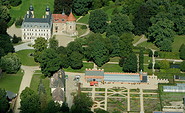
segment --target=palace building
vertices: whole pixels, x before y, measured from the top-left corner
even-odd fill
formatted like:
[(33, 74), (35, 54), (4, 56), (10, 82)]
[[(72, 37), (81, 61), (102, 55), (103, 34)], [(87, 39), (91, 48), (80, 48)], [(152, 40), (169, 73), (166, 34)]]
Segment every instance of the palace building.
[(34, 40), (38, 37), (42, 37), (46, 39), (47, 40), (53, 36), (54, 35), (62, 35), (75, 36), (77, 35), (76, 26), (76, 19), (72, 13), (72, 10), (68, 17), (64, 12), (61, 14), (51, 14), (50, 9), (49, 7), (46, 7), (46, 12), (43, 18), (35, 18), (34, 13), (34, 9), (32, 5), (30, 5), (29, 9), (26, 14), (23, 20), (22, 27), (21, 25), (22, 37), (22, 41), (27, 42), (25, 41), (29, 41), (33, 43), (34, 43)]

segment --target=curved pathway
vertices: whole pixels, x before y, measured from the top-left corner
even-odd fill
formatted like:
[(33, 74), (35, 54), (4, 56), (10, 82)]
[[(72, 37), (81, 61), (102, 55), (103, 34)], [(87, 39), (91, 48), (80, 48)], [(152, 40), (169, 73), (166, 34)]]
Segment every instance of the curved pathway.
[(21, 92), (27, 87), (30, 87), (30, 84), (32, 79), (32, 75), (33, 75), (35, 70), (39, 70), (41, 69), (37, 66), (23, 66), (22, 64), (21, 69), (25, 70), (24, 71), (24, 75), (22, 79), (18, 94), (17, 101), (16, 102), (15, 111), (13, 112), (18, 113), (20, 112), (19, 107), (20, 109), (20, 101), (21, 101), (20, 96)]
[(28, 42), (18, 45), (14, 46), (15, 50), (15, 52), (22, 50), (29, 49), (34, 49), (34, 48), (27, 45), (31, 43), (32, 42)]
[(88, 24), (80, 23), (75, 23), (81, 25), (85, 25), (87, 27), (87, 31), (83, 34), (78, 37), (83, 37), (89, 34), (90, 32), (89, 25)]

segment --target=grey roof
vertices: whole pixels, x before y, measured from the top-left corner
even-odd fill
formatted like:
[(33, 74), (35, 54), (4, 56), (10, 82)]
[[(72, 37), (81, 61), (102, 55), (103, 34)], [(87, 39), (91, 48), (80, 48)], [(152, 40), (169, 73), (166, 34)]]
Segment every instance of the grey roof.
[(58, 73), (55, 73), (51, 79), (50, 84), (50, 88), (58, 88), (56, 87), (64, 88), (64, 83), (62, 79), (62, 77), (61, 79), (58, 75)]
[(182, 112), (171, 112), (159, 111), (155, 111), (152, 113), (184, 113)]
[(8, 98), (8, 99), (12, 100), (13, 99), (18, 95), (10, 91), (6, 91), (6, 95)]
[(104, 71), (100, 70), (96, 70), (90, 71), (86, 70), (85, 73), (85, 75), (92, 76), (104, 76)]
[(59, 87), (58, 87), (53, 91), (52, 96), (54, 101), (64, 101), (64, 91)]

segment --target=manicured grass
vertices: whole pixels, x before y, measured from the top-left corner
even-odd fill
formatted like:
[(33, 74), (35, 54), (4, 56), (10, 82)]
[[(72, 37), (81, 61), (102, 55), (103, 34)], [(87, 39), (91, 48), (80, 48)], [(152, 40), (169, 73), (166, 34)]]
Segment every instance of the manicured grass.
[(69, 72), (75, 72), (80, 73), (84, 73), (86, 68), (88, 68), (92, 69), (93, 67), (93, 63), (83, 63), (83, 67), (80, 69), (73, 69), (70, 67), (66, 69), (64, 69), (64, 71)]
[(122, 66), (121, 68), (118, 64), (105, 64), (101, 67), (98, 68), (100, 69), (104, 69), (105, 72), (124, 72), (122, 70)]
[(151, 42), (144, 42), (137, 45), (140, 47), (151, 48), (152, 49), (159, 50), (159, 48), (158, 48)]
[(143, 36), (136, 36), (135, 35), (134, 40), (132, 43), (134, 44), (139, 41), (142, 37)]
[(176, 36), (174, 37), (174, 41), (172, 45), (172, 51), (174, 52), (178, 52), (180, 47), (184, 42), (185, 45), (185, 35), (181, 36)]
[(22, 4), (16, 7), (12, 7), (10, 10), (10, 13), (11, 17), (15, 18), (24, 17), (24, 14), (25, 16), (27, 10), (28, 10), (30, 5), (32, 4), (34, 8), (34, 13), (35, 17), (39, 18), (43, 18), (42, 17), (45, 13), (46, 6), (49, 6), (51, 11), (52, 12), (53, 12), (54, 0), (22, 0)]
[(26, 49), (28, 50), (23, 50), (16, 52), (21, 61), (22, 65), (31, 66), (38, 66), (39, 64), (35, 62), (33, 57), (29, 55), (31, 54), (29, 53), (33, 53), (35, 51), (31, 49)]
[(87, 31), (87, 27), (85, 25), (81, 25), (77, 24), (78, 37), (79, 36), (80, 36), (86, 32)]
[(146, 56), (144, 56), (144, 64), (148, 64), (152, 62), (152, 57)]
[(167, 52), (159, 51), (159, 56), (160, 58), (173, 59), (180, 59), (179, 56), (179, 52)]
[(90, 14), (86, 14), (86, 15), (82, 17), (82, 18), (77, 21), (80, 23), (84, 23), (88, 24)]
[(110, 58), (110, 62), (119, 62), (120, 57), (112, 57), (114, 58)]
[[(42, 82), (45, 88), (47, 96), (47, 99), (48, 101), (52, 99), (51, 92), (51, 90), (49, 86), (50, 86), (50, 79), (46, 77), (42, 74), (34, 74), (32, 78), (31, 85), (30, 83), (30, 88), (36, 92), (37, 94), (38, 90), (38, 88), (41, 78), (42, 80)], [(38, 72), (40, 71), (37, 71), (34, 73)]]
[(152, 69), (148, 69), (148, 66), (146, 65), (144, 65), (144, 72), (147, 72), (149, 74), (147, 75), (152, 75)]
[(2, 88), (9, 91), (16, 93), (18, 93), (20, 85), (22, 80), (23, 75), (23, 71), (22, 73), (20, 69), (16, 74), (9, 74), (3, 73), (3, 75), (1, 75), (0, 82), (0, 88)]

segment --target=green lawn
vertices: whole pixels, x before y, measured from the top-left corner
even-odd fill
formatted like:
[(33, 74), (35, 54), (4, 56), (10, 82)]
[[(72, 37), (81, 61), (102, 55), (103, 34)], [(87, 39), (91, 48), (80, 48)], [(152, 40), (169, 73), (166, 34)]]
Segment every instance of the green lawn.
[(52, 99), (51, 92), (51, 90), (49, 86), (50, 86), (50, 79), (46, 77), (42, 74), (41, 73), (39, 74), (37, 73), (41, 71), (36, 71), (34, 72), (38, 74), (34, 74), (32, 78), (31, 85), (30, 83), (30, 88), (36, 92), (38, 92), (38, 88), (40, 80), (41, 78), (42, 80), (42, 82), (45, 87), (45, 88), (47, 95), (47, 99), (48, 101)]
[(81, 25), (77, 24), (78, 37), (79, 36), (80, 36), (86, 32), (87, 31), (87, 27), (85, 25)]
[(120, 57), (112, 57), (114, 58), (110, 58), (110, 62), (119, 62)]
[(140, 47), (144, 47), (153, 49), (158, 50), (160, 49), (158, 48), (151, 42), (146, 42), (146, 41), (137, 45)]
[(179, 56), (179, 52), (167, 52), (159, 51), (159, 56), (160, 58), (173, 59), (180, 59)]
[(174, 52), (178, 52), (180, 47), (184, 42), (185, 45), (185, 35), (181, 36), (175, 36), (174, 41), (172, 45), (172, 51)]
[(83, 67), (80, 69), (73, 69), (70, 67), (66, 69), (64, 69), (64, 71), (69, 72), (75, 72), (80, 73), (84, 73), (86, 68), (88, 68), (92, 69), (93, 67), (93, 63), (83, 63)]
[(35, 62), (33, 57), (28, 55), (31, 55), (29, 54), (34, 52), (34, 50), (30, 49), (26, 49), (28, 50), (23, 50), (16, 52), (21, 61), (22, 65), (31, 66), (35, 66), (39, 65), (39, 64)]
[(20, 85), (22, 80), (23, 74), (21, 71), (21, 70), (16, 73), (18, 74), (9, 74), (3, 73), (2, 77), (0, 79), (0, 88), (4, 88), (3, 89), (11, 91), (15, 93), (18, 93)]
[(144, 72), (147, 72), (149, 74), (147, 75), (152, 75), (153, 73), (152, 74), (152, 69), (148, 69), (148, 66), (146, 65), (144, 65)]
[(82, 17), (82, 18), (77, 21), (80, 23), (84, 23), (88, 24), (90, 14), (86, 14), (86, 15)]
[(28, 10), (30, 5), (32, 4), (34, 8), (34, 13), (35, 17), (39, 18), (43, 18), (42, 17), (45, 13), (46, 6), (49, 6), (51, 11), (52, 12), (53, 12), (54, 0), (22, 0), (22, 4), (16, 7), (12, 7), (10, 10), (10, 13), (11, 17), (15, 18), (24, 17), (24, 14), (25, 16), (27, 10)]
[(142, 37), (143, 36), (136, 36), (135, 35), (134, 40), (132, 43), (134, 44), (139, 41)]
[(148, 64), (152, 62), (152, 57), (146, 56), (144, 56), (144, 64)]
[(118, 64), (105, 64), (101, 67), (98, 68), (100, 69), (104, 69), (105, 72), (124, 72), (122, 70), (122, 66), (121, 68)]

